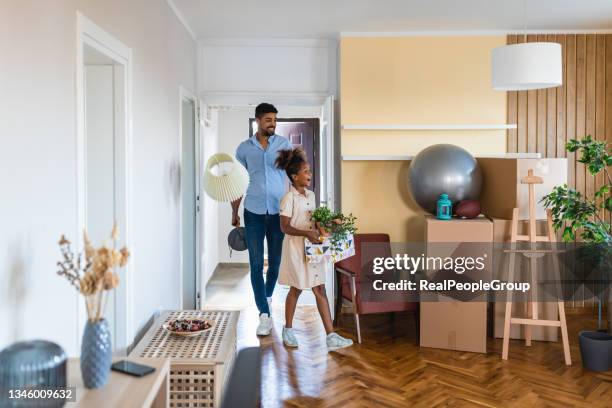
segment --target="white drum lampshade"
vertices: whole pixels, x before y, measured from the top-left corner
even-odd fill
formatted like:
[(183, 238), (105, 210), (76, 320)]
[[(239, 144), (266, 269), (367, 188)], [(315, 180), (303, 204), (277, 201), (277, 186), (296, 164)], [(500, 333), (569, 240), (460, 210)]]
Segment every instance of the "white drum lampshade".
[(206, 165), (203, 183), (204, 189), (209, 196), (215, 201), (228, 202), (234, 201), (244, 195), (247, 189), (249, 181), (248, 173), (242, 164), (229, 154), (223, 153), (217, 153), (210, 157)]
[(549, 88), (562, 85), (562, 50), (560, 44), (547, 42), (532, 42), (507, 45), (493, 49), (492, 54), (492, 85), (495, 90), (525, 90)]

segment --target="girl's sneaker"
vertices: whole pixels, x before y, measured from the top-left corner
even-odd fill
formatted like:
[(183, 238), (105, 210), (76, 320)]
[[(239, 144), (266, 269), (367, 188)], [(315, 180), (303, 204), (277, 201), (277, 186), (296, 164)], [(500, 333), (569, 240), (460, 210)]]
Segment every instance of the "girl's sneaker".
[(288, 347), (297, 348), (298, 346), (298, 342), (296, 338), (292, 328), (289, 328), (283, 327), (282, 333), (283, 343)]
[(328, 334), (326, 338), (326, 342), (328, 351), (333, 351), (344, 348), (349, 347), (353, 345), (353, 341), (350, 339), (344, 338), (333, 331), (332, 333)]

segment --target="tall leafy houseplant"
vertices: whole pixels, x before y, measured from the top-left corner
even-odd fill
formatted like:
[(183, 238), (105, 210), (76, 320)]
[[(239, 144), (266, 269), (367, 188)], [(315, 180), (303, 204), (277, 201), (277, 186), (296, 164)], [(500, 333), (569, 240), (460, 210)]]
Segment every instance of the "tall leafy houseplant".
[[(612, 153), (605, 141), (594, 140), (590, 135), (580, 140), (571, 139), (566, 145), (566, 149), (570, 152), (578, 152), (578, 162), (583, 163), (592, 177), (603, 173), (604, 182), (600, 188), (595, 192), (593, 197), (588, 197), (566, 185), (554, 187), (552, 192), (544, 197), (542, 201), (546, 207), (550, 208), (552, 213), (553, 228), (557, 231), (563, 229), (562, 238), (564, 242), (572, 242), (579, 236), (583, 242), (597, 244), (589, 246), (592, 250), (590, 255), (591, 259), (595, 255), (599, 269), (604, 271), (608, 280), (610, 273), (610, 257), (612, 250), (612, 239), (610, 223), (602, 216), (606, 211), (612, 211), (612, 179), (609, 172), (608, 167), (612, 165)], [(612, 308), (608, 302), (608, 329), (612, 331)], [(609, 292), (609, 300), (611, 300), (612, 292)]]
[(543, 198), (544, 205), (552, 209), (553, 223), (555, 230), (559, 230), (567, 223), (563, 230), (563, 241), (568, 242), (575, 240), (576, 236), (580, 236), (584, 242), (611, 243), (610, 225), (606, 220), (601, 218), (604, 209), (612, 212), (612, 198), (610, 194), (612, 187), (612, 180), (607, 168), (612, 165), (612, 156), (605, 141), (593, 140), (590, 135), (581, 140), (572, 139), (566, 145), (566, 149), (570, 152), (579, 152), (578, 161), (584, 164), (591, 175), (595, 176), (603, 172), (606, 181), (595, 193), (593, 198), (588, 197), (566, 185), (555, 187), (552, 192)]

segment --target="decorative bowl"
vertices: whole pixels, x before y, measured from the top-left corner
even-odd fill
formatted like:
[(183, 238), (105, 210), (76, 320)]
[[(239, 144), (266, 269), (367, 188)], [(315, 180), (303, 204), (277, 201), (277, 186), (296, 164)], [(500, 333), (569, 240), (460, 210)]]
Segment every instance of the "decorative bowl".
[(176, 319), (165, 323), (162, 325), (163, 329), (174, 335), (185, 337), (193, 337), (198, 336), (203, 333), (210, 330), (214, 327), (215, 321), (204, 319)]

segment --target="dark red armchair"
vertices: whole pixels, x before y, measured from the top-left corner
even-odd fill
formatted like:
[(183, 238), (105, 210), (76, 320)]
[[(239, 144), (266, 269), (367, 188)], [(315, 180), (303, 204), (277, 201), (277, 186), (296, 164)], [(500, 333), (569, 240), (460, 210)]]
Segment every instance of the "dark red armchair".
[(354, 234), (355, 255), (335, 263), (334, 267), (337, 281), (337, 291), (334, 324), (338, 325), (340, 311), (343, 299), (347, 300), (351, 303), (356, 325), (358, 343), (361, 343), (360, 321), (359, 316), (364, 314), (383, 313), (390, 313), (406, 311), (410, 311), (415, 313), (415, 320), (417, 339), (419, 334), (419, 302), (404, 302), (400, 301), (382, 302), (374, 302), (362, 299), (361, 291), (362, 275), (362, 243), (381, 243), (384, 245), (375, 245), (376, 256), (392, 257), (389, 234), (370, 233), (368, 234)]

